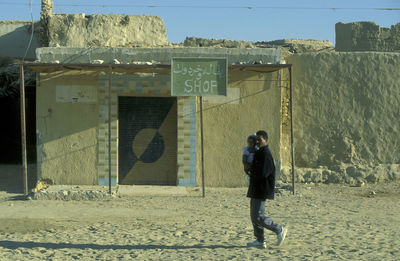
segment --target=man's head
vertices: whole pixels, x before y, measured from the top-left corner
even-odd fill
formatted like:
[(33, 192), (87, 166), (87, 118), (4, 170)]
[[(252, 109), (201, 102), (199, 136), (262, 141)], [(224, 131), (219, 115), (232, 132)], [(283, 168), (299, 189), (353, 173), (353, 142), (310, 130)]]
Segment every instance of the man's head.
[(256, 132), (257, 145), (261, 148), (267, 146), (268, 142), (268, 136), (267, 132), (263, 130), (260, 130)]

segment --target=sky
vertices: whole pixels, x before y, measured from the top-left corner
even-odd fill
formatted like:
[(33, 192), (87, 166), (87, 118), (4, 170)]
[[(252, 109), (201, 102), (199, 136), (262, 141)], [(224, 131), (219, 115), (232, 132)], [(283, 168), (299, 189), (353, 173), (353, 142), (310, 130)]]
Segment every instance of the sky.
[[(255, 41), (267, 41), (290, 38), (305, 39), (328, 40), (335, 44), (335, 23), (340, 22), (373, 21), (382, 27), (388, 27), (400, 22), (400, 0), (287, 0), (283, 1), (275, 0), (201, 0), (196, 1), (170, 0), (147, 1), (143, 0), (54, 0), (54, 13), (112, 14), (143, 14), (160, 16), (165, 22), (169, 42), (178, 43), (184, 41), (186, 37), (196, 37), (220, 39)], [(0, 20), (31, 20), (30, 0), (0, 0)], [(38, 20), (40, 16), (40, 8), (41, 0), (31, 0), (32, 6), (32, 15), (34, 20)], [(373, 8), (397, 8), (398, 10), (377, 10)]]

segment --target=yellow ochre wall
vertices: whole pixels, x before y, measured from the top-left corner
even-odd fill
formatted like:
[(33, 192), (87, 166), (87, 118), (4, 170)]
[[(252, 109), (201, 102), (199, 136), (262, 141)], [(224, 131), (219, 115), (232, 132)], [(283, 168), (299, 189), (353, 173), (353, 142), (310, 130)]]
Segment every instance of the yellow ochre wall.
[(349, 53), (341, 52), (327, 53), (296, 54), (288, 57), (288, 62), (293, 64), (294, 96), (295, 145), (296, 166), (303, 167), (333, 166), (343, 164), (359, 164), (363, 165), (388, 164), (400, 164), (399, 127), (399, 103), (400, 91), (399, 87), (400, 69), (400, 53), (360, 52)]
[[(281, 93), (282, 84), (280, 72), (269, 73), (255, 72), (250, 72), (235, 70), (229, 70), (228, 97), (221, 97), (203, 98), (204, 136), (204, 142), (205, 182), (206, 186), (215, 186), (237, 187), (247, 185), (247, 180), (242, 165), (241, 160), (243, 149), (246, 144), (247, 137), (258, 130), (264, 130), (268, 132), (270, 148), (275, 159), (280, 160)], [(200, 117), (197, 117), (197, 184), (201, 186), (201, 156), (200, 133)]]
[[(37, 90), (38, 175), (40, 179), (50, 179), (56, 184), (103, 184), (108, 181), (108, 123), (108, 84), (106, 72), (94, 71), (66, 71), (51, 73), (41, 73)], [(276, 159), (280, 161), (281, 87), (280, 72), (270, 73), (229, 70), (228, 97), (204, 97), (203, 107), (204, 111), (205, 171), (206, 186), (222, 186), (233, 187), (246, 185), (246, 179), (242, 169), (241, 157), (247, 136), (263, 128), (269, 134), (271, 151)], [(196, 105), (189, 97), (177, 98), (177, 176), (179, 185), (201, 185), (201, 160), (199, 103), (197, 98), (197, 108), (191, 107)], [(146, 93), (137, 93), (137, 82), (129, 80), (129, 72), (121, 73), (113, 74), (113, 81), (111, 101), (112, 175), (113, 184), (117, 183), (118, 163), (118, 96), (170, 96), (170, 82), (158, 92), (153, 92), (151, 87)], [(96, 102), (56, 102), (56, 90), (58, 86), (80, 86), (80, 88), (95, 88)], [(196, 121), (193, 129), (192, 119)]]
[(39, 83), (37, 87), (37, 105), (36, 109), (37, 121), (37, 143), (38, 153), (37, 158), (39, 179), (50, 179), (57, 184), (97, 184), (97, 140), (96, 133), (98, 109), (97, 103), (78, 103), (56, 102), (56, 85), (74, 85), (93, 89), (97, 84), (96, 75), (78, 73), (74, 72), (56, 72), (58, 73), (40, 74)]
[[(107, 71), (89, 71), (67, 70), (63, 72), (41, 73), (39, 79), (37, 87), (37, 122), (38, 180), (49, 179), (56, 184), (108, 184), (108, 78)], [(154, 74), (139, 73), (140, 79), (130, 71), (113, 73), (111, 93), (111, 164), (112, 185), (118, 183), (118, 96), (155, 97), (170, 97), (170, 82), (168, 73)], [(195, 156), (191, 151), (195, 149), (196, 143), (191, 142), (196, 130), (191, 123), (191, 118), (196, 118), (195, 109), (195, 98), (192, 106), (192, 97), (177, 97), (177, 139), (178, 143), (175, 149), (177, 153), (177, 178), (180, 185), (195, 185)], [(76, 86), (85, 95), (85, 90), (91, 90), (94, 101), (61, 102), (56, 99), (58, 86), (67, 89), (72, 86)], [(160, 78), (163, 83), (158, 87)]]

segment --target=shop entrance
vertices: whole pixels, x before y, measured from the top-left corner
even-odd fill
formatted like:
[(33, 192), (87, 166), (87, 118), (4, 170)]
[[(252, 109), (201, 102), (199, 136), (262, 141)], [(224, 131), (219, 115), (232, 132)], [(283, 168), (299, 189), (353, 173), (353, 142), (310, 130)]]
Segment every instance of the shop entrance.
[(157, 97), (124, 97), (120, 96), (118, 100), (119, 130), (118, 129), (119, 145), (118, 157), (119, 171), (119, 183), (127, 185), (177, 185), (177, 107), (176, 98), (168, 97), (163, 98)]

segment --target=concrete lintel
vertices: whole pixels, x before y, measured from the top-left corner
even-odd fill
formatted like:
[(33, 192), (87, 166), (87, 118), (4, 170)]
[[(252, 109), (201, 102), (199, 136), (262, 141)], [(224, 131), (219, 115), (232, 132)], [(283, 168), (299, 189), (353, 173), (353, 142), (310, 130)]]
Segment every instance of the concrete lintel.
[(194, 58), (199, 57), (227, 57), (229, 65), (242, 62), (256, 61), (265, 64), (279, 64), (281, 61), (281, 49), (279, 48), (194, 48), (174, 47), (150, 48), (110, 48), (108, 47), (84, 48), (45, 47), (36, 49), (36, 55), (39, 62), (44, 63), (65, 63), (84, 64), (93, 63), (94, 60), (103, 60), (105, 64), (112, 64), (115, 59), (122, 63), (145, 62), (149, 62), (153, 61), (169, 65), (172, 57), (189, 57)]

